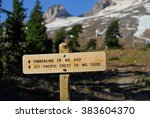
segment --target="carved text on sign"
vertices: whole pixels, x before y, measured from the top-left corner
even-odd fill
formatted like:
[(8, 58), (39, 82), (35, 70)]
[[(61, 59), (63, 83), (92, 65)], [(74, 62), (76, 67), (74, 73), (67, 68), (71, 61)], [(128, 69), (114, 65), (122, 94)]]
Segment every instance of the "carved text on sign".
[(23, 72), (26, 74), (34, 74), (51, 73), (64, 73), (81, 72), (85, 72), (98, 71), (102, 71), (106, 70), (106, 56), (105, 52), (85, 52), (81, 53), (68, 53), (50, 54), (32, 55), (24, 55), (23, 58)]

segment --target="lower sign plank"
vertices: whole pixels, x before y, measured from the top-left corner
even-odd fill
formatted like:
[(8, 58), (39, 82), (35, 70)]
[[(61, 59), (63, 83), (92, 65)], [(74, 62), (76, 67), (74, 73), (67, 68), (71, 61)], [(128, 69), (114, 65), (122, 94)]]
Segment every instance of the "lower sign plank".
[(47, 54), (29, 55), (24, 55), (23, 58), (23, 73), (26, 74), (37, 74), (54, 73), (65, 73), (82, 72), (86, 72), (101, 71), (105, 71), (106, 69), (106, 56), (105, 52), (82, 52), (80, 53), (65, 53), (51, 54)]

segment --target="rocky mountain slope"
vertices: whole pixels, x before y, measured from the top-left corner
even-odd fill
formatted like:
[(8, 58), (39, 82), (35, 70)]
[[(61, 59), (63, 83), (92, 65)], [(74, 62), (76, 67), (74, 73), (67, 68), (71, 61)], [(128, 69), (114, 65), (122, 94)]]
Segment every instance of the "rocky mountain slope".
[[(120, 30), (122, 37), (122, 41), (125, 44), (130, 42), (129, 46), (133, 45), (133, 41), (135, 41), (140, 44), (146, 43), (150, 42), (150, 0), (100, 0), (92, 10), (87, 14), (86, 14), (82, 17), (74, 17), (76, 16), (61, 18), (62, 17), (57, 17), (51, 22), (47, 24), (46, 23), (47, 30), (48, 32), (52, 32), (63, 27), (69, 27), (75, 24), (82, 24), (84, 29), (83, 33), (80, 37), (80, 43), (82, 44), (86, 44), (86, 42), (92, 38), (97, 38), (98, 42), (100, 42), (100, 40), (104, 38), (104, 34), (106, 30), (108, 25), (111, 21), (113, 19), (119, 19), (120, 23)], [(96, 37), (97, 32), (99, 35), (99, 37)], [(65, 29), (68, 30), (68, 29), (69, 28)]]

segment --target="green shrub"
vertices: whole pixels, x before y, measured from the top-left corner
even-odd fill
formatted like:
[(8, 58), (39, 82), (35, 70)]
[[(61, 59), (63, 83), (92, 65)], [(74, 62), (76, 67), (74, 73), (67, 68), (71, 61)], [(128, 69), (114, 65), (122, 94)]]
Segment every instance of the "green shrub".
[(143, 47), (139, 49), (145, 51), (147, 51), (145, 50), (150, 49), (150, 44), (148, 44)]
[(150, 49), (150, 44), (148, 44), (147, 43), (146, 48)]
[(86, 49), (96, 49), (96, 41), (98, 40), (94, 39), (90, 39), (89, 42), (88, 42), (86, 47), (88, 48)]
[(111, 57), (107, 60), (112, 61), (120, 60), (119, 57), (115, 56)]
[(22, 80), (21, 83), (22, 86), (29, 87), (33, 85), (33, 82), (30, 80), (32, 79), (26, 78)]

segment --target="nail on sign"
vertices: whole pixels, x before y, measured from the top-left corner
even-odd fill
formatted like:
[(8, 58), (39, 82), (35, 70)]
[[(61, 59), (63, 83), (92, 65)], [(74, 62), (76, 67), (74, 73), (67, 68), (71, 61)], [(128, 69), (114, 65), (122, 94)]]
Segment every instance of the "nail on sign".
[(106, 69), (106, 56), (105, 52), (82, 52), (80, 53), (66, 53), (50, 54), (24, 55), (23, 58), (23, 73), (26, 74), (38, 74), (55, 73), (67, 73), (84, 72), (88, 72), (101, 71), (105, 71)]

